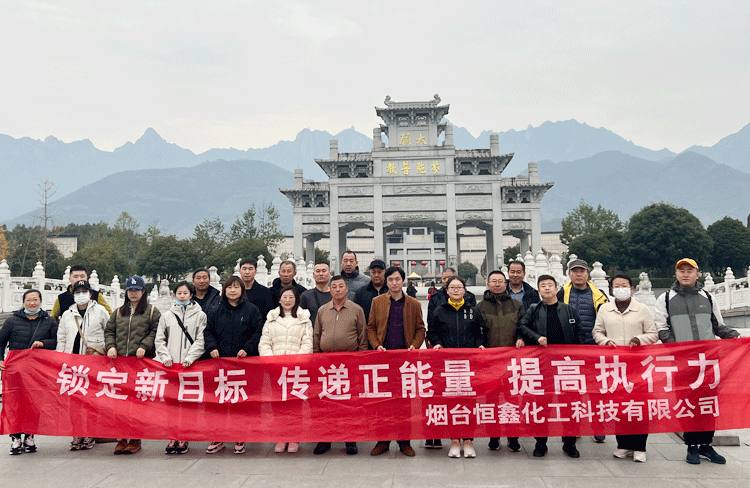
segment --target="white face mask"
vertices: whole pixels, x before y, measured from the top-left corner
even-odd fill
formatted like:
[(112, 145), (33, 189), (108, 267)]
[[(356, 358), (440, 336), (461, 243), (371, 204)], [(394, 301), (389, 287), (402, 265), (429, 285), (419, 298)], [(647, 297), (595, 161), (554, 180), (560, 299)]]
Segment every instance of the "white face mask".
[(86, 293), (78, 293), (74, 294), (74, 300), (77, 305), (82, 305), (87, 304), (90, 300), (90, 293), (88, 292)]
[(613, 289), (613, 294), (616, 300), (623, 301), (627, 300), (627, 299), (631, 298), (631, 288), (627, 287), (618, 287)]

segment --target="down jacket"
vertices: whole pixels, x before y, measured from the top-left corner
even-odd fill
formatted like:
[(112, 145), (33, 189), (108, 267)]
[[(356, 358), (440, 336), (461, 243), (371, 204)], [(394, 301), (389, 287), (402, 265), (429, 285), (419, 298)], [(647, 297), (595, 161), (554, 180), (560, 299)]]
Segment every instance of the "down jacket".
[(84, 355), (87, 347), (96, 348), (103, 350), (105, 345), (104, 336), (104, 330), (110, 316), (106, 309), (92, 298), (89, 302), (82, 318), (78, 307), (75, 303), (65, 310), (61, 317), (57, 332), (57, 344), (56, 348), (57, 352), (73, 353), (76, 338), (79, 332), (77, 322), (83, 332), (84, 341), (80, 340), (79, 353)]
[(310, 318), (310, 311), (298, 307), (296, 318), (287, 313), (284, 317), (280, 317), (280, 307), (269, 311), (267, 320), (264, 326), (258, 348), (260, 356), (304, 354), (311, 354), (313, 350), (313, 328)]
[(474, 307), (465, 302), (457, 311), (450, 303), (441, 304), (433, 313), (433, 321), (427, 332), (431, 346), (440, 345), (445, 348), (475, 348), (486, 344), (487, 333), (481, 313)]
[(145, 357), (152, 358), (156, 357), (154, 344), (157, 327), (161, 316), (160, 312), (152, 305), (148, 305), (143, 314), (123, 316), (119, 309), (115, 309), (106, 325), (104, 334), (105, 340), (105, 352), (115, 346), (118, 356), (135, 356), (138, 348), (143, 348), (147, 352)]
[[(161, 315), (157, 328), (155, 339), (156, 359), (162, 363), (171, 360), (175, 363), (193, 363), (200, 358), (204, 351), (204, 331), (207, 321), (207, 317), (198, 303), (191, 301), (186, 307), (173, 303), (170, 310)], [(193, 341), (188, 339), (177, 321), (178, 316)]]
[(263, 326), (263, 321), (258, 307), (247, 301), (240, 302), (237, 306), (233, 306), (224, 300), (220, 300), (215, 308), (210, 312), (204, 332), (205, 344), (205, 350), (209, 353), (214, 350), (218, 350), (221, 357), (236, 357), (240, 350), (244, 350), (248, 356), (258, 356), (258, 346)]
[(57, 322), (45, 310), (40, 310), (38, 315), (34, 320), (30, 320), (22, 310), (18, 310), (13, 313), (4, 323), (0, 331), (0, 360), (4, 360), (6, 344), (12, 350), (21, 350), (30, 348), (34, 341), (41, 341), (46, 349), (54, 350), (56, 345), (57, 329)]
[(487, 339), (487, 347), (505, 347), (514, 346), (516, 341), (518, 322), (524, 317), (524, 309), (522, 303), (511, 298), (507, 290), (497, 296), (488, 290), (484, 294), (483, 300), (476, 306), (477, 310), (481, 313), (488, 336)]

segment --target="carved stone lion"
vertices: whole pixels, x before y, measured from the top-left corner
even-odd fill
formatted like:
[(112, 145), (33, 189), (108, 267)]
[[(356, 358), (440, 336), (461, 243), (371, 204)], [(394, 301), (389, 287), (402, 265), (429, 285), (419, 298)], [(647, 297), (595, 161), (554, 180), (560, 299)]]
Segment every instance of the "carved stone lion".
[(639, 276), (639, 283), (636, 288), (638, 292), (645, 292), (650, 293), (652, 290), (652, 285), (650, 281), (646, 272), (641, 272)]

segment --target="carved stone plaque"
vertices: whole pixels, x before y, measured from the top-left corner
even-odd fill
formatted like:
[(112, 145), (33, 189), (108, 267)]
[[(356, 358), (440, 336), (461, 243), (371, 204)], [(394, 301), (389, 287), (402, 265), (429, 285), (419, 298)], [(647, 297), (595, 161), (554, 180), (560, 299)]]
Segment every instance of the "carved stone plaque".
[(327, 223), (329, 219), (329, 215), (303, 215), (302, 219), (303, 223)]
[(384, 197), (383, 202), (384, 210), (444, 210), (448, 204), (444, 195), (438, 196), (413, 196), (391, 197)]
[(530, 222), (513, 222), (503, 221), (503, 230), (530, 230)]
[(464, 212), (459, 216), (464, 220), (492, 220), (492, 212), (476, 211), (472, 211), (470, 212)]
[(472, 194), (481, 193), (492, 193), (491, 185), (487, 184), (473, 183), (468, 184), (460, 184), (456, 185), (456, 193), (468, 193)]
[(456, 198), (456, 206), (457, 210), (477, 210), (492, 209), (492, 201), (491, 197), (487, 195), (481, 196), (459, 195)]
[(447, 220), (447, 212), (399, 212), (397, 213), (384, 213), (383, 218), (384, 222), (406, 222), (427, 221), (429, 222), (434, 221), (439, 222)]
[(374, 207), (373, 198), (371, 197), (367, 197), (363, 198), (340, 198), (338, 202), (339, 207), (340, 211), (355, 211), (372, 212)]
[(366, 196), (373, 195), (373, 188), (370, 186), (350, 186), (352, 187), (345, 186), (341, 186), (339, 192), (340, 195), (349, 196)]

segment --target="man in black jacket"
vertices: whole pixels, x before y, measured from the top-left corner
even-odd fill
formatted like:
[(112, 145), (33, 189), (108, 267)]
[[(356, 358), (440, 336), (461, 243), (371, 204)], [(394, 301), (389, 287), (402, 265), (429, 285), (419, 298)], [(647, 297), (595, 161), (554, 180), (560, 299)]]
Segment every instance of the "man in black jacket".
[[(74, 299), (71, 286), (79, 281), (88, 281), (87, 268), (81, 265), (73, 265), (70, 269), (70, 273), (69, 280), (71, 284), (66, 290), (58, 296), (49, 315), (59, 321), (62, 314), (74, 304)], [(91, 294), (91, 299), (103, 306), (111, 314), (112, 310), (103, 295), (100, 295), (97, 290), (90, 290)]]
[[(270, 289), (273, 301), (271, 309), (279, 306), (280, 290), (286, 286), (293, 286), (297, 291), (300, 296), (308, 289), (300, 284), (294, 279), (296, 275), (296, 264), (290, 260), (286, 260), (281, 263), (279, 269), (279, 277), (274, 280)], [(264, 321), (266, 318), (264, 315)]]
[(384, 261), (379, 259), (374, 259), (369, 266), (369, 270), (370, 282), (365, 286), (359, 289), (356, 293), (353, 301), (363, 309), (365, 315), (365, 319), (369, 322), (369, 315), (373, 299), (382, 294), (388, 293), (388, 288), (385, 283), (385, 275), (386, 265)]
[(512, 261), (508, 267), (509, 282), (508, 292), (512, 298), (522, 303), (524, 310), (528, 310), (532, 305), (540, 302), (540, 297), (537, 291), (530, 285), (524, 281), (525, 275), (525, 263), (522, 261)]
[(220, 298), (220, 293), (217, 289), (210, 285), (210, 276), (209, 271), (204, 268), (199, 268), (192, 273), (192, 282), (195, 289), (195, 293), (194, 300), (200, 305), (203, 312), (207, 314), (217, 303)]
[(240, 276), (245, 286), (245, 293), (248, 301), (258, 307), (264, 324), (269, 311), (278, 306), (278, 297), (275, 304), (273, 294), (271, 290), (256, 281), (255, 278), (257, 271), (257, 261), (253, 258), (243, 258), (240, 263)]
[[(536, 344), (545, 347), (549, 344), (584, 344), (584, 336), (580, 324), (580, 319), (575, 309), (569, 305), (558, 301), (557, 294), (557, 284), (555, 278), (549, 275), (541, 275), (538, 279), (538, 289), (542, 302), (531, 307), (520, 321), (518, 327), (518, 333), (527, 345)], [(563, 444), (563, 451), (572, 458), (581, 457), (575, 445), (576, 441), (576, 436), (566, 436), (562, 438)], [(536, 457), (543, 457), (547, 451), (547, 437), (536, 437), (536, 446), (532, 454)]]

